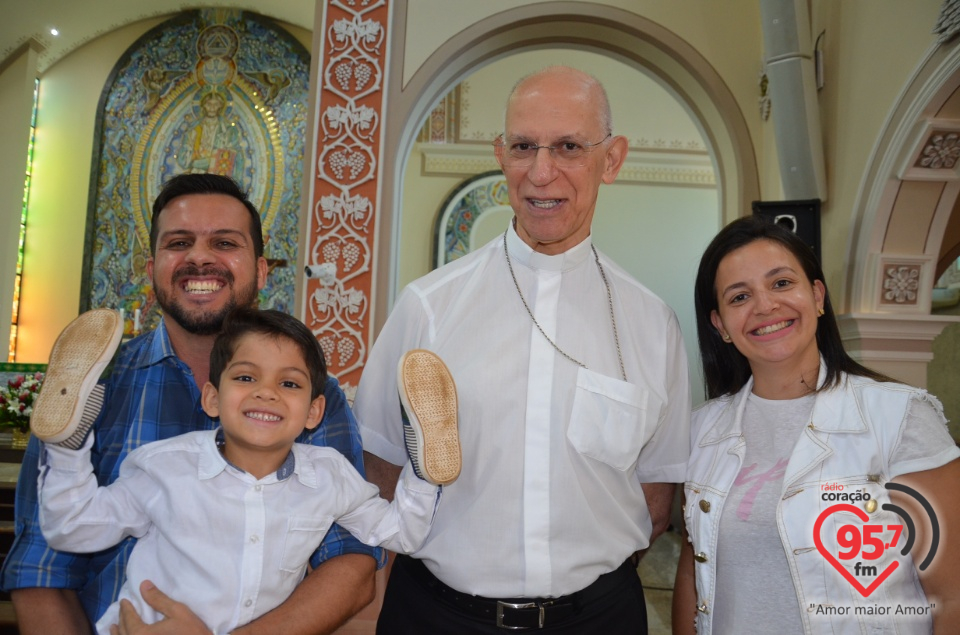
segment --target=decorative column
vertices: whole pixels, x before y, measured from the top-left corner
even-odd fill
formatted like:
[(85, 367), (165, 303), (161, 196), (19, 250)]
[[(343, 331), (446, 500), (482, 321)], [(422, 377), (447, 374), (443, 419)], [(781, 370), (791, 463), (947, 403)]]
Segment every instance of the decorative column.
[(300, 282), (300, 317), (315, 334), (325, 354), (330, 374), (338, 378), (351, 400), (367, 356), (371, 333), (371, 293), (373, 280), (375, 227), (381, 188), (380, 164), (389, 9), (387, 0), (318, 0), (314, 44), (314, 116), (309, 195), (310, 206), (301, 238), (301, 260), (310, 271), (306, 280)]

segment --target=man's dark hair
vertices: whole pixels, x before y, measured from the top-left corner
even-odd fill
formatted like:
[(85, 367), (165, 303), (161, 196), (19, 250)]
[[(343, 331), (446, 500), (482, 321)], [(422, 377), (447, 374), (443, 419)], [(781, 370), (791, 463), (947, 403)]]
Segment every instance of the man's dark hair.
[(851, 375), (867, 377), (879, 381), (895, 381), (858, 363), (845, 352), (821, 266), (812, 249), (795, 234), (768, 218), (755, 215), (734, 220), (720, 231), (706, 249), (701, 259), (695, 283), (695, 315), (707, 397), (710, 399), (737, 392), (746, 384), (752, 372), (747, 359), (731, 343), (725, 343), (711, 321), (711, 312), (719, 309), (717, 290), (715, 284), (717, 272), (721, 262), (728, 254), (757, 240), (767, 240), (780, 244), (795, 256), (810, 284), (819, 279), (824, 285), (824, 314), (819, 318), (816, 333), (817, 346), (826, 366), (826, 377), (821, 389), (830, 388), (838, 383), (842, 372)]
[(168, 180), (163, 186), (153, 205), (150, 235), (150, 253), (155, 257), (158, 234), (158, 218), (163, 209), (173, 200), (181, 196), (193, 194), (223, 194), (234, 198), (243, 204), (250, 214), (250, 232), (256, 258), (260, 258), (264, 251), (264, 245), (261, 219), (258, 211), (250, 200), (247, 192), (243, 191), (237, 182), (228, 177), (214, 174), (203, 173), (201, 174), (180, 174)]
[(230, 312), (224, 320), (222, 329), (215, 341), (210, 357), (209, 381), (219, 389), (221, 374), (233, 357), (241, 338), (249, 334), (261, 334), (278, 340), (284, 338), (295, 344), (300, 351), (310, 376), (311, 386), (311, 399), (315, 399), (322, 394), (327, 382), (327, 370), (324, 355), (313, 333), (299, 320), (282, 312), (273, 310), (262, 310), (246, 307), (241, 307)]

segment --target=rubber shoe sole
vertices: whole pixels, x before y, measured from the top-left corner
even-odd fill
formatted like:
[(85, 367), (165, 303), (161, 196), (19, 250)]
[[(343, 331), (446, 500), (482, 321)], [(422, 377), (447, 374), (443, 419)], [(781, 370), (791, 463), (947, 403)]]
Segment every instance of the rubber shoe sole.
[(408, 351), (398, 363), (398, 390), (402, 407), (405, 442), (409, 456), (415, 472), (421, 479), (436, 485), (447, 485), (456, 480), (461, 470), (461, 452), (458, 428), (458, 407), (456, 386), (452, 376), (443, 361), (433, 352), (421, 349)]
[(51, 352), (47, 371), (33, 410), (30, 423), (32, 433), (41, 440), (48, 443), (79, 447), (102, 404), (102, 389), (95, 391), (100, 376), (111, 360), (121, 340), (123, 327), (119, 312), (109, 309), (95, 309), (82, 314), (66, 327), (57, 339)]

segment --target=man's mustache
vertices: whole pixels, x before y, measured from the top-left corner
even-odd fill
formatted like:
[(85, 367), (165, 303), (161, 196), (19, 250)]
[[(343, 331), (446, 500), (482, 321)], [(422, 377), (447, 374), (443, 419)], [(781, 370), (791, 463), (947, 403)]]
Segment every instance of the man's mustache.
[(215, 266), (199, 267), (192, 265), (186, 265), (179, 268), (174, 272), (173, 281), (176, 282), (187, 277), (219, 277), (225, 280), (228, 284), (232, 284), (234, 280), (232, 272), (227, 268)]

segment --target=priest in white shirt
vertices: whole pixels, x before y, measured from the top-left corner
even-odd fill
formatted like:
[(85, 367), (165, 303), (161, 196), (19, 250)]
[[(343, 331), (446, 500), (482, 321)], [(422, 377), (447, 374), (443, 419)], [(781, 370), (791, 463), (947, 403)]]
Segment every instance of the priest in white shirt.
[(689, 442), (690, 399), (685, 353), (678, 321), (669, 307), (592, 245), (591, 224), (600, 185), (613, 183), (627, 155), (627, 139), (614, 134), (606, 92), (594, 77), (567, 67), (551, 67), (520, 80), (508, 98), (504, 132), (494, 147), (506, 179), (514, 218), (502, 234), (485, 246), (413, 282), (404, 290), (372, 349), (353, 407), (360, 423), (368, 477), (389, 493), (406, 458), (399, 405), (388, 390), (401, 354), (412, 347), (432, 350), (445, 360), (457, 384), (464, 455), (460, 479), (447, 488), (431, 534), (412, 557), (398, 556), (393, 567), (377, 629), (379, 635), (410, 633), (503, 633), (503, 629), (534, 628), (561, 634), (603, 633), (607, 635), (647, 633), (645, 607), (634, 556), (667, 527), (675, 484), (683, 481)]

